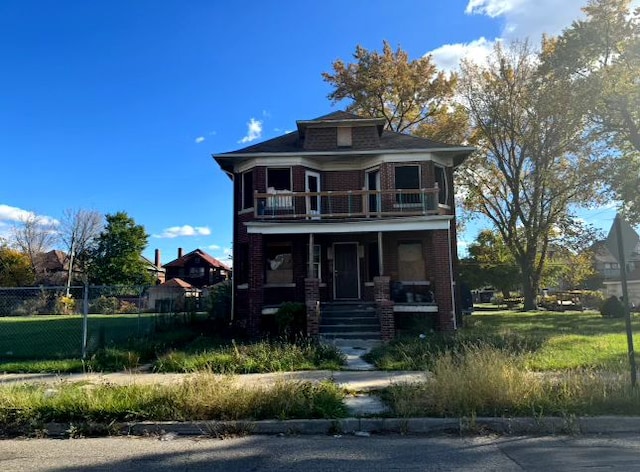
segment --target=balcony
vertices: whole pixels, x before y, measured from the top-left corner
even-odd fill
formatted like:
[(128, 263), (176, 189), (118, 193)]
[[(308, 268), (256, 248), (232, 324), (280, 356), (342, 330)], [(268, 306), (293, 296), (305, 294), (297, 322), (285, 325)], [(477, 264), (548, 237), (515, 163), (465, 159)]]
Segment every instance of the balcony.
[(396, 189), (390, 190), (366, 190), (340, 191), (306, 192), (274, 191), (254, 194), (254, 215), (257, 220), (331, 220), (435, 215), (439, 214), (438, 203), (438, 190), (437, 186), (433, 188), (405, 190)]

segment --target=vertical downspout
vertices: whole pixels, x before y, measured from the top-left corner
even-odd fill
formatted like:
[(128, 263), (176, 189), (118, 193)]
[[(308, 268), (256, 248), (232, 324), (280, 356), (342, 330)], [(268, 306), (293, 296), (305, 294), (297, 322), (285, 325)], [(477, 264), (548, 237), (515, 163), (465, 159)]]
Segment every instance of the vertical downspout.
[[(235, 231), (236, 233), (235, 222), (236, 210), (235, 206), (236, 198), (235, 179), (235, 175), (232, 173), (223, 169), (222, 169), (232, 180), (233, 191), (232, 230), (233, 249), (232, 253), (234, 256), (237, 249), (235, 242)], [(234, 322), (235, 310), (235, 271), (232, 267), (231, 278), (231, 312), (230, 323)]]

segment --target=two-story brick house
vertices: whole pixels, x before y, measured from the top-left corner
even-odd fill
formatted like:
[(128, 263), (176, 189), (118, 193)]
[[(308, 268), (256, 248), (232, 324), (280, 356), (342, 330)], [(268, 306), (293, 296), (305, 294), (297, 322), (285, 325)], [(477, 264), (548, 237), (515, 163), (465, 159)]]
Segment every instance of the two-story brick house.
[(168, 263), (163, 266), (166, 272), (165, 277), (167, 281), (176, 278), (180, 279), (194, 287), (201, 288), (214, 285), (229, 278), (231, 270), (227, 265), (214, 258), (204, 251), (200, 249), (196, 249), (184, 255), (182, 248), (178, 248), (178, 258)]
[(261, 317), (285, 301), (305, 302), (307, 309), (307, 333), (315, 336), (321, 327), (323, 313), (334, 303), (367, 304), (377, 315), (383, 338), (388, 339), (394, 335), (394, 318), (407, 313), (420, 313), (434, 318), (437, 329), (448, 330), (456, 328), (455, 278), (456, 242), (453, 172), (474, 149), (466, 146), (454, 146), (384, 130), (384, 120), (365, 118), (339, 111), (316, 119), (297, 121), (297, 131), (257, 144), (213, 157), (234, 182), (234, 315), (252, 334), (260, 331)]

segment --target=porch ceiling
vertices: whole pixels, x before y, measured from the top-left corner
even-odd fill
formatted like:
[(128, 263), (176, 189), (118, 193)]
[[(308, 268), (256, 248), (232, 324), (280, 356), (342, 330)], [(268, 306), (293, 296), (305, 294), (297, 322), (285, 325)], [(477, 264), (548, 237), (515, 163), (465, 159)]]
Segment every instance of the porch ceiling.
[(325, 222), (316, 220), (288, 222), (261, 222), (255, 221), (245, 223), (248, 233), (257, 234), (303, 234), (354, 233), (377, 232), (416, 231), (445, 230), (449, 228), (453, 215), (436, 215), (436, 216), (391, 218), (383, 219), (371, 219), (359, 221), (335, 221)]

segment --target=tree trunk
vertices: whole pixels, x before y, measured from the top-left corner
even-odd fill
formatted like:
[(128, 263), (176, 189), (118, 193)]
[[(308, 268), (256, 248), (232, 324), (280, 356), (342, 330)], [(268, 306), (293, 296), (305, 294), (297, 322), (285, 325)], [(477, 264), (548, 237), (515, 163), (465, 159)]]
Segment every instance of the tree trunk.
[(534, 268), (527, 264), (527, 266), (522, 268), (522, 274), (523, 278), (522, 283), (522, 287), (524, 299), (524, 311), (529, 311), (537, 309), (537, 303), (538, 281), (534, 274)]

